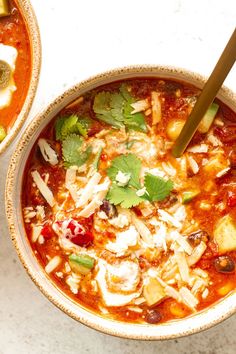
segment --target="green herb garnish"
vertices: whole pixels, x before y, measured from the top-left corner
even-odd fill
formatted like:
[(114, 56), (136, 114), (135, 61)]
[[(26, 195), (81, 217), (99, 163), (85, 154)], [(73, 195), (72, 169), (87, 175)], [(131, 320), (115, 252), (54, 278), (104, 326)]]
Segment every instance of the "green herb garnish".
[[(146, 174), (144, 180), (144, 185), (146, 192), (143, 196), (138, 196), (136, 192), (142, 188), (140, 181), (141, 161), (133, 154), (128, 154), (117, 157), (112, 161), (111, 165), (112, 166), (108, 168), (107, 173), (112, 182), (112, 184), (108, 193), (107, 198), (111, 203), (115, 205), (119, 204), (125, 208), (130, 208), (139, 204), (145, 200), (151, 201), (149, 202), (161, 201), (167, 197), (170, 193), (173, 188), (173, 182), (160, 177), (155, 176), (149, 173)], [(130, 178), (125, 186), (119, 186), (117, 180), (117, 175), (119, 171), (126, 175), (130, 175)]]
[(91, 153), (91, 147), (87, 147), (84, 151), (83, 146), (84, 139), (81, 136), (74, 134), (68, 136), (63, 140), (62, 145), (62, 152), (63, 156), (64, 164), (66, 167), (75, 166), (73, 165), (79, 166), (83, 165), (88, 159)]
[(55, 125), (56, 139), (57, 140), (64, 140), (68, 135), (75, 134), (79, 134), (83, 136), (83, 137), (87, 137), (88, 130), (91, 124), (91, 120), (88, 118), (82, 118), (76, 115), (70, 115), (72, 116), (58, 118)]
[(65, 117), (60, 117), (56, 120), (55, 127), (56, 140), (62, 140), (61, 130), (64, 123), (67, 118)]
[(113, 204), (115, 205), (119, 204), (124, 208), (130, 208), (135, 206), (141, 203), (143, 200), (142, 198), (137, 196), (136, 191), (138, 190), (127, 187), (121, 187), (113, 183), (110, 188), (106, 198)]
[(157, 201), (161, 201), (167, 197), (170, 193), (173, 188), (173, 182), (170, 180), (166, 180), (163, 178), (147, 173), (145, 176), (144, 184), (146, 189), (147, 193), (145, 196), (146, 199), (152, 202)]
[(141, 113), (130, 114), (133, 110), (131, 104), (135, 102), (135, 100), (130, 94), (125, 83), (120, 88), (119, 93), (114, 93), (103, 91), (99, 93), (95, 97), (93, 107), (95, 113), (97, 118), (102, 121), (106, 123), (111, 125), (116, 128), (125, 128), (145, 132), (147, 131), (147, 127), (145, 121), (144, 115)]
[(95, 156), (94, 159), (93, 163), (92, 164), (94, 170), (97, 171), (99, 166), (100, 159), (103, 148), (104, 147), (99, 147), (98, 151)]
[(120, 171), (125, 174), (129, 174), (130, 176), (128, 186), (131, 186), (137, 189), (141, 188), (139, 180), (141, 167), (141, 161), (133, 154), (130, 154), (126, 155), (122, 155), (114, 159), (111, 164), (111, 167), (108, 168), (107, 173), (107, 174), (111, 180), (115, 182), (116, 180), (117, 173)]

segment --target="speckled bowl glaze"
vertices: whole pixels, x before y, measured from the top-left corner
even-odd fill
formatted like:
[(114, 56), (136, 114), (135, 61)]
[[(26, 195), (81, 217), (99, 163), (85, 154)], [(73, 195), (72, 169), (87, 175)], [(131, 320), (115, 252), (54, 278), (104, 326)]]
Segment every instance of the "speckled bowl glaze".
[(0, 143), (0, 154), (4, 152), (6, 149), (12, 142), (17, 135), (27, 117), (33, 102), (34, 97), (36, 92), (40, 72), (41, 60), (41, 46), (40, 35), (38, 26), (36, 18), (32, 6), (28, 0), (15, 0), (25, 21), (28, 31), (30, 41), (31, 55), (31, 75), (30, 82), (26, 98), (20, 113), (14, 123), (3, 142)]
[[(82, 82), (70, 89), (53, 101), (49, 106), (36, 116), (23, 135), (11, 160), (7, 176), (6, 193), (6, 211), (11, 235), (14, 245), (25, 268), (33, 281), (47, 298), (68, 315), (86, 325), (95, 329), (111, 335), (132, 339), (153, 340), (164, 340), (189, 335), (206, 329), (222, 321), (236, 312), (236, 292), (232, 293), (217, 303), (205, 310), (183, 319), (175, 320), (162, 324), (157, 325), (125, 323), (104, 318), (91, 312), (85, 308), (77, 304), (61, 291), (51, 280), (37, 261), (32, 251), (23, 226), (23, 222), (21, 210), (21, 189), (23, 174), (26, 162), (34, 143), (42, 130), (48, 123), (61, 109), (72, 101), (78, 96), (98, 86), (118, 80), (129, 78), (146, 77), (157, 77), (175, 79), (181, 80), (196, 86), (202, 88), (205, 80), (202, 76), (185, 70), (171, 67), (153, 66), (138, 66), (134, 67), (127, 67), (106, 72)], [(226, 88), (222, 88), (218, 95), (221, 100), (236, 112), (236, 95)]]

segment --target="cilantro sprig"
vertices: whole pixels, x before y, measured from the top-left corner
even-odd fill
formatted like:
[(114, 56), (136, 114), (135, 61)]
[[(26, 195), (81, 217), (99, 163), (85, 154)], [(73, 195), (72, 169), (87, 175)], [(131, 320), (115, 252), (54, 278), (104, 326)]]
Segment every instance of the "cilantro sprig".
[[(160, 177), (155, 176), (149, 173), (146, 174), (144, 180), (144, 185), (146, 192), (144, 195), (140, 196), (137, 195), (137, 191), (142, 188), (140, 183), (141, 161), (133, 154), (119, 156), (113, 160), (110, 167), (108, 168), (107, 173), (112, 182), (110, 189), (107, 195), (107, 199), (113, 204), (116, 205), (120, 204), (123, 208), (130, 208), (135, 206), (146, 200), (151, 201), (149, 202), (161, 201), (169, 195), (173, 188), (173, 182)], [(116, 177), (119, 171), (125, 174), (129, 174), (130, 178), (127, 185), (123, 187), (117, 184)]]
[(82, 150), (84, 139), (80, 136), (75, 134), (71, 134), (64, 139), (62, 143), (62, 151), (64, 163), (65, 167), (75, 166), (73, 165), (79, 166), (83, 165), (89, 157), (91, 153), (91, 147), (87, 147), (84, 151)]
[(113, 160), (111, 166), (107, 169), (107, 174), (112, 181), (115, 181), (118, 173), (120, 171), (125, 174), (130, 174), (130, 177), (128, 185), (133, 187), (137, 189), (141, 188), (139, 178), (140, 177), (141, 163), (140, 159), (133, 154), (126, 154), (128, 155), (123, 155), (119, 156)]
[(72, 134), (79, 134), (84, 137), (87, 137), (88, 131), (89, 128), (91, 123), (89, 118), (83, 118), (74, 114), (69, 116), (64, 117), (64, 116), (58, 118), (55, 125), (56, 139), (57, 140), (63, 140), (68, 136)]
[(145, 121), (144, 115), (141, 113), (130, 114), (133, 110), (131, 104), (135, 102), (135, 99), (131, 95), (127, 89), (127, 87), (124, 83), (120, 88), (118, 92), (113, 93), (108, 91), (104, 91), (100, 92), (96, 95), (94, 100), (93, 109), (98, 119), (106, 123), (111, 125), (116, 128), (126, 127), (126, 128), (138, 131), (147, 132), (147, 127)]
[(144, 200), (136, 194), (136, 190), (129, 187), (121, 187), (114, 183), (113, 182), (106, 197), (112, 204), (116, 205), (120, 204), (119, 205), (124, 208), (130, 208), (135, 206), (139, 204)]
[(173, 182), (170, 180), (166, 180), (163, 178), (148, 173), (145, 175), (144, 184), (147, 192), (146, 197), (146, 199), (152, 202), (158, 201), (162, 201), (163, 200), (169, 195), (173, 188)]
[(91, 118), (86, 118), (80, 117), (74, 114), (69, 116), (63, 116), (58, 118), (55, 124), (55, 130), (56, 140), (62, 141), (62, 155), (64, 162), (64, 166), (68, 168), (69, 167), (74, 165), (79, 166), (83, 165), (88, 159), (91, 153), (91, 147), (84, 148), (83, 146), (84, 140), (87, 136), (89, 128), (91, 124)]

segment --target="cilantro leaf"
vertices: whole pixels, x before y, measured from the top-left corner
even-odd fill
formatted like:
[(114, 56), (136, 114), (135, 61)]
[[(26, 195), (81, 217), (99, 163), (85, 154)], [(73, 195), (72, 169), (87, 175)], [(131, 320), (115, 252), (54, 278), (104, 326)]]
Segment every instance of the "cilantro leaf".
[(91, 147), (89, 147), (84, 151), (83, 152), (82, 147), (84, 140), (84, 139), (78, 135), (73, 134), (68, 136), (67, 136), (65, 140), (63, 140), (62, 145), (62, 151), (64, 163), (65, 166), (68, 167), (75, 165), (80, 166), (84, 164), (89, 157), (91, 153)]
[(68, 135), (75, 134), (79, 134), (85, 137), (87, 137), (88, 130), (91, 123), (91, 120), (87, 118), (80, 118), (80, 117), (76, 115), (72, 115), (68, 117), (61, 117), (57, 119), (55, 126), (56, 136), (56, 140), (64, 140)]
[(134, 99), (129, 92), (127, 88), (127, 85), (123, 83), (120, 87), (120, 92), (124, 98), (128, 103), (133, 103), (135, 100)]
[(75, 133), (75, 127), (78, 120), (78, 117), (76, 115), (72, 115), (65, 119), (63, 124), (61, 128), (61, 136), (62, 140), (66, 138), (66, 136), (72, 133)]
[(140, 185), (139, 179), (141, 167), (141, 161), (133, 154), (128, 154), (126, 155), (122, 155), (117, 157), (111, 162), (111, 166), (107, 169), (107, 174), (112, 181), (115, 182), (117, 173), (120, 171), (125, 174), (130, 174), (130, 179), (128, 185), (138, 189), (141, 188)]
[(125, 126), (129, 129), (137, 131), (147, 132), (147, 127), (145, 122), (144, 117), (142, 113), (136, 113), (131, 115), (127, 115), (124, 121)]
[(144, 200), (142, 198), (137, 196), (136, 194), (136, 190), (132, 189), (128, 187), (120, 187), (114, 183), (113, 183), (110, 188), (106, 198), (113, 204), (115, 205), (119, 204), (124, 208), (130, 208), (135, 206)]
[(113, 93), (105, 91), (98, 93), (95, 97), (93, 107), (95, 113), (98, 119), (103, 121), (117, 128), (127, 127), (129, 129), (146, 132), (147, 128), (145, 121), (144, 115), (141, 113), (130, 114), (133, 110), (131, 103), (135, 102), (135, 100), (129, 93), (125, 84), (122, 84), (120, 88), (120, 92)]
[(99, 166), (101, 154), (103, 149), (103, 147), (99, 147), (98, 151), (94, 158), (94, 160), (92, 164), (93, 169), (96, 171), (97, 171)]
[(110, 103), (111, 109), (111, 113), (114, 119), (115, 119), (122, 122), (124, 119), (123, 113), (124, 105), (124, 98), (119, 93), (115, 93), (111, 95), (111, 99)]
[(148, 194), (144, 196), (147, 199), (152, 202), (157, 201), (161, 201), (167, 197), (170, 193), (173, 188), (173, 182), (170, 180), (166, 180), (160, 177), (155, 176), (149, 173), (148, 172), (145, 176), (144, 184)]
[(60, 117), (56, 120), (55, 127), (56, 140), (62, 140), (61, 131), (63, 125), (66, 119), (66, 117)]
[(78, 121), (75, 126), (75, 133), (78, 133), (84, 137), (87, 137), (87, 134), (88, 132), (84, 125), (79, 121)]
[(109, 92), (101, 92), (96, 95), (94, 100), (93, 109), (96, 114), (96, 117), (100, 120), (117, 128), (121, 128), (124, 127), (124, 124), (118, 120), (117, 120), (112, 116), (111, 107), (110, 102), (111, 104), (112, 94)]
[(127, 86), (123, 83), (120, 88), (120, 91), (123, 97), (124, 97), (126, 101), (124, 105), (124, 118), (125, 116), (124, 122), (125, 126), (129, 129), (130, 129), (138, 131), (147, 132), (147, 127), (145, 121), (144, 115), (140, 112), (133, 114), (130, 113), (133, 111), (133, 107), (130, 104), (135, 102), (134, 98), (132, 97), (127, 89)]
[(79, 117), (79, 122), (84, 128), (85, 129), (88, 131), (92, 124), (92, 119), (88, 117), (80, 117), (79, 115), (78, 119)]

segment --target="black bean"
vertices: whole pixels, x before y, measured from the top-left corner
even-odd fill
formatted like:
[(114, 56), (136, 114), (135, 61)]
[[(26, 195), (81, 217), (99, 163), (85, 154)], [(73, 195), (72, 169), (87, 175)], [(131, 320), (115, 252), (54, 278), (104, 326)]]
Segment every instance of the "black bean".
[(115, 206), (116, 205), (111, 204), (108, 200), (104, 200), (102, 205), (100, 206), (100, 210), (104, 211), (108, 218), (112, 218), (117, 216), (117, 210)]
[(233, 259), (229, 256), (220, 256), (214, 260), (214, 265), (217, 272), (224, 273), (233, 273), (235, 270), (235, 263)]
[(188, 240), (190, 244), (194, 247), (198, 246), (201, 242), (202, 241), (206, 243), (209, 239), (209, 236), (207, 232), (205, 231), (200, 230), (192, 233), (188, 236)]
[(156, 324), (156, 323), (160, 322), (161, 318), (162, 318), (161, 314), (158, 310), (152, 309), (154, 310), (147, 310), (145, 317), (145, 321), (148, 323), (152, 324)]

